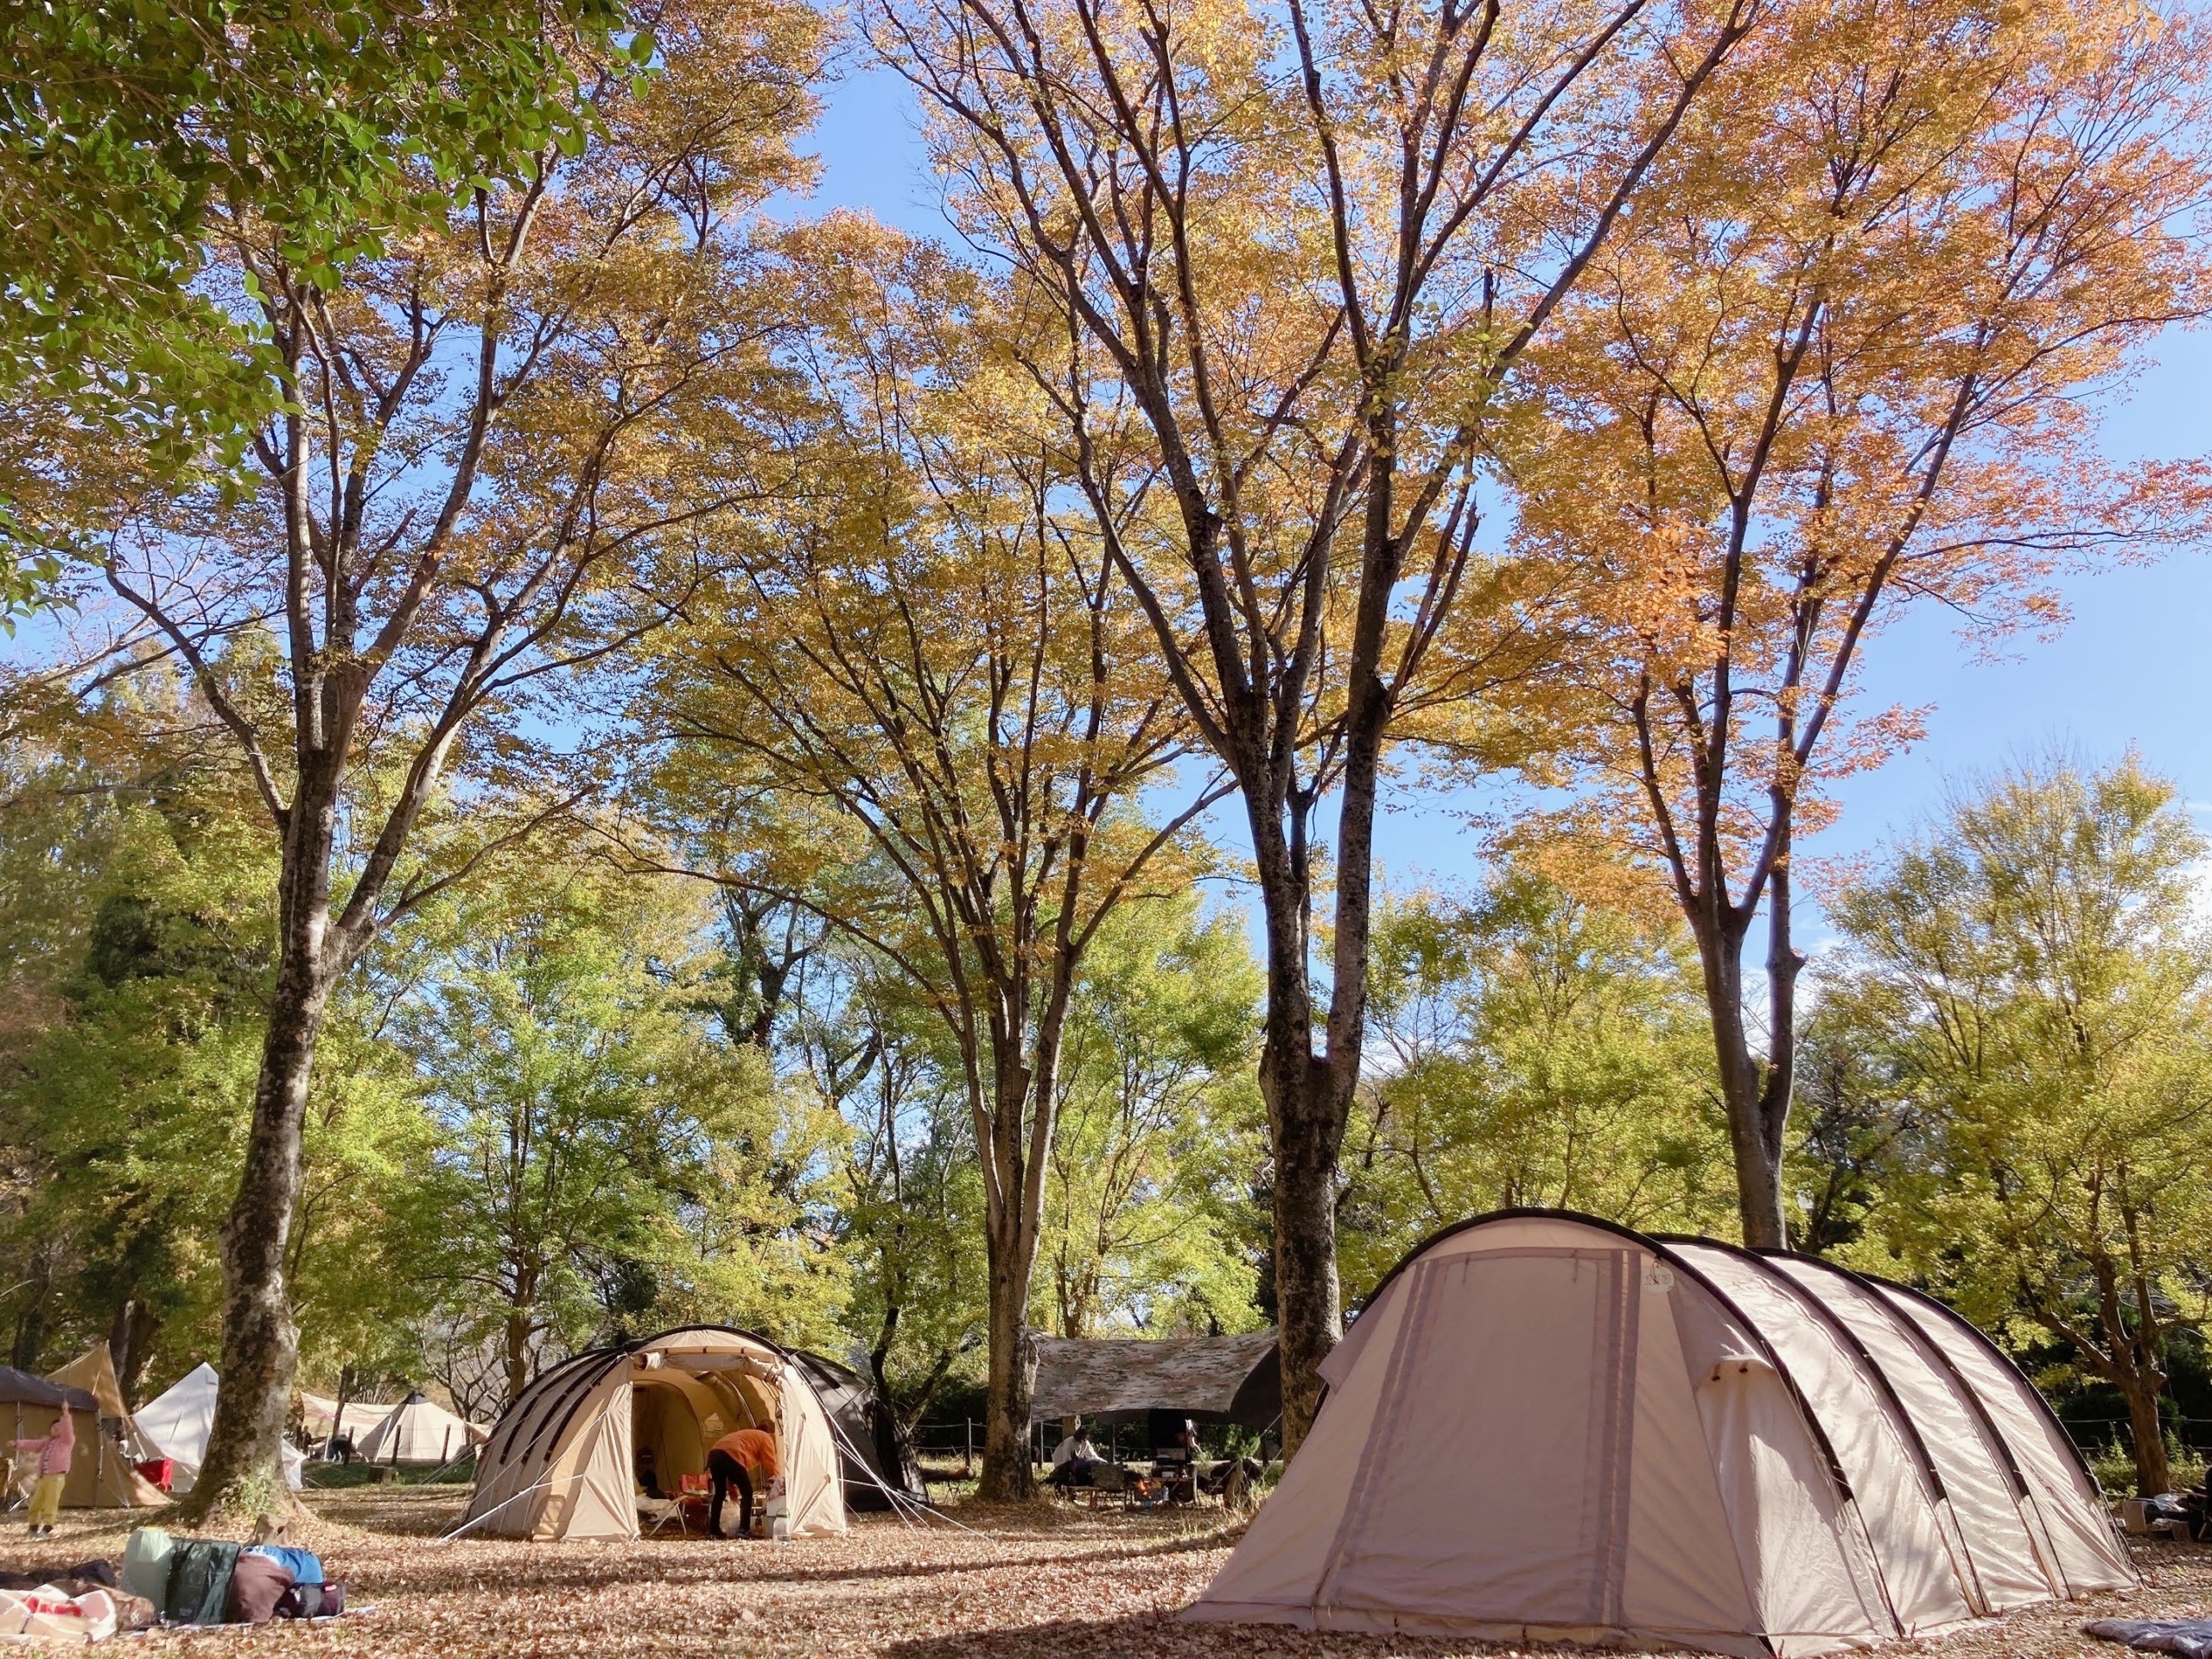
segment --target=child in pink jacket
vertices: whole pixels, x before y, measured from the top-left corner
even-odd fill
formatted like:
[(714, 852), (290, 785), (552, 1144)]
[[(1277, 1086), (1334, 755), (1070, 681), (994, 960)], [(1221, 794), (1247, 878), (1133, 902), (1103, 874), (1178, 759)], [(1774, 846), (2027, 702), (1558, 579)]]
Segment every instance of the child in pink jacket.
[(58, 1516), (66, 1480), (71, 1466), (75, 1440), (74, 1413), (65, 1408), (59, 1412), (54, 1428), (41, 1439), (13, 1440), (11, 1444), (16, 1450), (37, 1450), (40, 1453), (37, 1480), (31, 1497), (29, 1512), (29, 1532), (31, 1536), (50, 1535)]

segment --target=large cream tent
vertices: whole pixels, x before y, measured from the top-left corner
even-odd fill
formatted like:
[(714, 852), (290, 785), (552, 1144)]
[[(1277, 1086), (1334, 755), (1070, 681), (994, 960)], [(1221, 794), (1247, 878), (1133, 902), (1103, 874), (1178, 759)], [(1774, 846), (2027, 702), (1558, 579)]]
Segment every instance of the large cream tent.
[[(127, 1508), (160, 1505), (167, 1501), (163, 1493), (136, 1471), (128, 1413), (124, 1413), (111, 1363), (105, 1367), (105, 1390), (92, 1385), (89, 1355), (47, 1379), (0, 1366), (0, 1434), (10, 1440), (39, 1440), (49, 1433), (64, 1409), (73, 1414), (76, 1446), (60, 1501), (70, 1508)], [(18, 1452), (13, 1473), (17, 1494), (27, 1493), (36, 1467), (32, 1454)], [(103, 1344), (93, 1351), (105, 1362), (108, 1353)]]
[(1325, 1629), (1707, 1650), (1794, 1659), (1927, 1633), (2024, 1604), (2133, 1585), (2137, 1578), (2091, 1475), (2031, 1384), (1974, 1327), (1928, 1298), (1799, 1256), (1752, 1254), (1707, 1241), (1653, 1238), (1566, 1212), (1520, 1210), (1474, 1219), (1423, 1244), (1396, 1268), (1322, 1368), (1329, 1392), (1305, 1446), (1190, 1618)]
[(847, 1527), (837, 1448), (824, 1408), (802, 1368), (768, 1339), (724, 1326), (695, 1326), (578, 1356), (542, 1375), (507, 1408), (479, 1454), (477, 1487), (461, 1529), (533, 1539), (638, 1537), (640, 1468), (649, 1464), (655, 1486), (677, 1491), (682, 1475), (703, 1473), (708, 1446), (734, 1428), (760, 1426), (777, 1434), (786, 1485), (787, 1511), (794, 1537), (843, 1532)]
[[(219, 1377), (213, 1367), (203, 1363), (162, 1395), (141, 1408), (134, 1418), (138, 1430), (175, 1464), (171, 1491), (180, 1495), (189, 1491), (204, 1459), (213, 1417)], [(302, 1486), (304, 1454), (287, 1443), (281, 1449), (286, 1484), (296, 1490)]]
[(483, 1438), (483, 1430), (430, 1402), (421, 1391), (411, 1391), (400, 1403), (387, 1408), (385, 1415), (357, 1442), (359, 1453), (365, 1461), (435, 1463), (444, 1464), (462, 1454), (475, 1440)]
[(352, 1439), (356, 1444), (390, 1414), (394, 1408), (390, 1402), (347, 1401), (341, 1408), (336, 1399), (302, 1389), (300, 1393), (302, 1426), (310, 1435), (321, 1440), (335, 1438), (341, 1434)]

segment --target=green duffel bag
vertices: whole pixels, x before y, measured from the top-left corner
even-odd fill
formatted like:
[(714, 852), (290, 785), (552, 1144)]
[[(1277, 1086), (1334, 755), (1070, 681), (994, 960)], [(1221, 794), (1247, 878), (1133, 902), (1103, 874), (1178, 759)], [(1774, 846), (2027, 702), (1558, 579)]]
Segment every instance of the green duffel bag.
[(130, 1533), (123, 1555), (120, 1573), (122, 1589), (150, 1602), (157, 1611), (166, 1606), (174, 1548), (172, 1539), (163, 1529), (141, 1526)]
[(169, 1577), (162, 1611), (165, 1623), (200, 1625), (224, 1624), (230, 1583), (241, 1546), (236, 1542), (181, 1538), (173, 1541)]

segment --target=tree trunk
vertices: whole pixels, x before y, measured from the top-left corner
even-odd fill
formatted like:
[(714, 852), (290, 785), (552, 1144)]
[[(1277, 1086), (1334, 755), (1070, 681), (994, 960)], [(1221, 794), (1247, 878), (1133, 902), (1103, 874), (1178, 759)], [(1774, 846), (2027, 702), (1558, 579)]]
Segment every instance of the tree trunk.
[(530, 1382), (529, 1344), (531, 1322), (528, 1307), (517, 1307), (510, 1310), (505, 1323), (505, 1347), (504, 1365), (507, 1392), (507, 1404), (512, 1405), (526, 1389)]
[(2139, 1497), (2152, 1497), (2172, 1490), (2172, 1477), (2163, 1435), (2158, 1391), (2135, 1367), (2123, 1363), (2114, 1368), (2114, 1381), (2126, 1402), (2133, 1444)]
[[(1267, 1007), (1260, 1064), (1261, 1089), (1268, 1109), (1274, 1170), (1272, 1252), (1282, 1389), (1282, 1444), (1286, 1459), (1294, 1452), (1314, 1420), (1323, 1388), (1318, 1368), (1342, 1336), (1342, 1302), (1336, 1249), (1336, 1160), (1349, 1100), (1329, 1060), (1314, 1056), (1307, 921), (1312, 887), (1300, 836), (1287, 840), (1263, 792), (1248, 789), (1246, 798), (1255, 841), (1267, 944)], [(1365, 861), (1339, 872), (1339, 909), (1354, 887), (1363, 899), (1370, 872)], [(1359, 786), (1347, 772), (1346, 790)]]
[(989, 1242), (988, 1357), (985, 1447), (976, 1497), (985, 1502), (1025, 1502), (1035, 1495), (1035, 1482), (1029, 1443), (1032, 1397), (1027, 1310), (1031, 1275), (1018, 1239), (1001, 1236), (1014, 1227), (994, 1228)]
[(138, 1402), (140, 1388), (163, 1320), (144, 1298), (133, 1296), (124, 1300), (111, 1328), (108, 1344), (120, 1394), (125, 1407), (134, 1408)]
[(1294, 1453), (1318, 1412), (1322, 1388), (1319, 1367), (1342, 1336), (1342, 1311), (1336, 1246), (1335, 1151), (1340, 1135), (1328, 1067), (1308, 1054), (1292, 1052), (1266, 1068), (1269, 1115), (1274, 1128), (1273, 1253), (1282, 1387), (1284, 1456)]
[(17, 1370), (35, 1372), (46, 1343), (48, 1314), (55, 1275), (57, 1246), (51, 1239), (42, 1241), (35, 1248), (29, 1274), (23, 1287), (31, 1293), (17, 1315), (9, 1363)]
[(880, 1325), (878, 1336), (868, 1354), (870, 1373), (878, 1396), (887, 1407), (892, 1398), (887, 1371), (887, 1357), (893, 1345), (901, 1313), (900, 1303), (887, 1295), (885, 1312)]
[(1743, 1243), (1751, 1249), (1783, 1249), (1788, 1244), (1783, 1200), (1780, 1135), (1770, 1133), (1765, 1069), (1751, 1050), (1745, 1023), (1742, 957), (1745, 932), (1709, 918), (1693, 917), (1738, 1189)]
[(352, 1398), (356, 1376), (354, 1367), (342, 1364), (338, 1376), (336, 1397), (334, 1405), (332, 1425), (325, 1440), (324, 1454), (327, 1458), (331, 1444), (345, 1435), (346, 1410)]
[(298, 926), (286, 944), (270, 1017), (239, 1190), (219, 1236), (224, 1271), (222, 1375), (205, 1459), (185, 1506), (186, 1517), (197, 1522), (225, 1510), (281, 1513), (293, 1507), (282, 1472), (281, 1448), (298, 1354), (284, 1272), (289, 1232), (302, 1181), (302, 1135), (315, 1048), (329, 990), (309, 929)]
[(206, 1456), (181, 1515), (194, 1523), (225, 1511), (284, 1513), (295, 1507), (283, 1477), (282, 1447), (297, 1360), (297, 1329), (292, 1321), (285, 1273), (289, 1240), (303, 1182), (302, 1133), (316, 1042), (337, 970), (330, 939), (329, 875), (337, 820), (337, 779), (328, 761), (312, 756), (316, 764), (303, 764), (292, 804), (286, 813), (279, 895), (278, 960), (239, 1189), (219, 1236), (224, 1283), (221, 1378)]
[[(908, 1436), (918, 1433), (950, 1370), (956, 1357), (953, 1349), (941, 1349), (933, 1361), (931, 1370), (908, 1409), (899, 1415)], [(888, 1402), (891, 1395), (887, 1392), (883, 1397)]]

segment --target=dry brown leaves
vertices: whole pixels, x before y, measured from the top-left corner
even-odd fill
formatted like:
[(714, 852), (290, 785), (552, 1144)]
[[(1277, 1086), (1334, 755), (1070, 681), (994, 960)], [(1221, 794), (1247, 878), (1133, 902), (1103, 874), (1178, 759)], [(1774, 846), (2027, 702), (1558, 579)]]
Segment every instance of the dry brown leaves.
[[(150, 1659), (224, 1654), (405, 1659), (656, 1658), (673, 1655), (759, 1655), (764, 1659), (1116, 1659), (1139, 1653), (1149, 1659), (1427, 1659), (1512, 1651), (1408, 1640), (1306, 1634), (1275, 1627), (1181, 1624), (1173, 1619), (1209, 1582), (1233, 1541), (1217, 1510), (1173, 1518), (1036, 1509), (957, 1511), (971, 1533), (944, 1526), (912, 1531), (889, 1517), (861, 1517), (849, 1537), (780, 1545), (692, 1539), (620, 1544), (435, 1541), (460, 1512), (457, 1493), (311, 1493), (315, 1516), (291, 1539), (320, 1552), (353, 1602), (375, 1604), (375, 1612), (320, 1625), (148, 1637), (128, 1650)], [(2085, 1618), (2212, 1613), (2212, 1550), (2160, 1543), (2141, 1551), (2147, 1586), (2139, 1594), (2033, 1610), (1948, 1637), (1887, 1650), (1965, 1659), (2124, 1654), (2078, 1634)], [(115, 1519), (72, 1516), (55, 1538), (0, 1555), (6, 1565), (56, 1568), (93, 1554), (118, 1555), (126, 1528)]]

